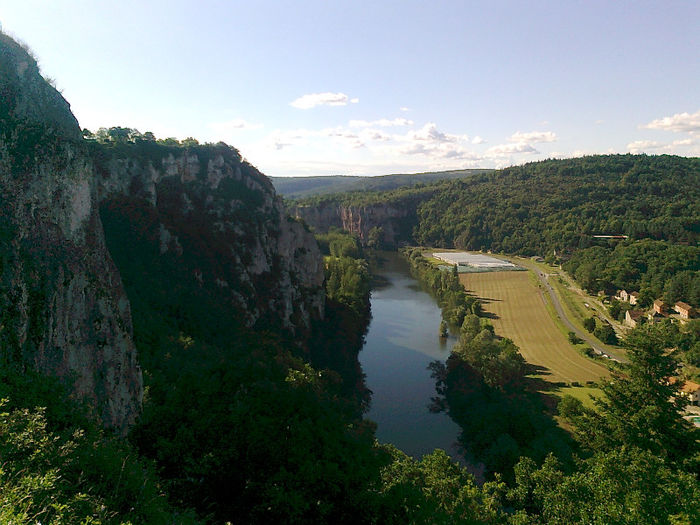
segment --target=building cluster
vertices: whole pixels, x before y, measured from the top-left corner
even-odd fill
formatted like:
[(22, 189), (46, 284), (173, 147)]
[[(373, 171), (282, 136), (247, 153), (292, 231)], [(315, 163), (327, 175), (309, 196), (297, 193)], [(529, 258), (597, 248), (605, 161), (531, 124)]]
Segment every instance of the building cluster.
[[(654, 301), (652, 308), (648, 310), (636, 309), (630, 309), (625, 314), (625, 324), (633, 328), (643, 322), (649, 322), (653, 323), (668, 318), (680, 320), (682, 322), (695, 317), (696, 313), (693, 307), (684, 302), (680, 301), (671, 306), (667, 305), (661, 298)], [(619, 290), (615, 296), (616, 300), (627, 302), (632, 306), (637, 305), (639, 298), (638, 292), (628, 292), (624, 290)]]

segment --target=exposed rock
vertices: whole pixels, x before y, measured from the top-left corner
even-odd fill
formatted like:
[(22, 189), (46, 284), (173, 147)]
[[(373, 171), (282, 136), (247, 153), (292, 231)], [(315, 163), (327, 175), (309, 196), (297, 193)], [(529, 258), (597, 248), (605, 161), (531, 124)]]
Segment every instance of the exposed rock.
[(300, 222), (290, 219), (268, 179), (242, 159), (235, 149), (224, 144), (184, 147), (139, 143), (111, 149), (109, 145), (92, 144), (99, 172), (101, 201), (114, 210), (145, 206), (143, 213), (152, 216), (161, 255), (177, 258), (179, 266), (186, 269), (200, 287), (238, 309), (246, 325), (268, 328), (278, 326), (298, 335), (310, 330), (312, 319), (322, 318), (324, 305), (323, 262), (316, 241)]
[(325, 232), (332, 227), (344, 229), (358, 236), (363, 244), (367, 244), (370, 232), (374, 227), (383, 229), (383, 237), (380, 241), (389, 246), (396, 246), (402, 242), (410, 241), (413, 227), (417, 224), (416, 211), (416, 204), (412, 202), (380, 203), (363, 206), (350, 205), (329, 201), (316, 206), (295, 206), (290, 208), (289, 213), (300, 218), (319, 232)]
[(71, 384), (75, 395), (88, 400), (105, 425), (123, 433), (139, 412), (143, 391), (141, 373), (131, 335), (130, 308), (117, 271), (106, 249), (98, 209), (93, 165), (82, 142), (80, 129), (64, 98), (40, 76), (36, 61), (19, 45), (0, 33), (0, 357), (4, 365), (34, 368)]

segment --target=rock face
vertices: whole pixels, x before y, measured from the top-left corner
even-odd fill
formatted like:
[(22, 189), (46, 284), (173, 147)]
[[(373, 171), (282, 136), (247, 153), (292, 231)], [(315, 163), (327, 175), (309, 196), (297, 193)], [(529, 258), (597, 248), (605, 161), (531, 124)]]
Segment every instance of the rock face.
[(0, 33), (0, 357), (3, 366), (31, 367), (71, 384), (74, 394), (87, 400), (106, 426), (123, 433), (138, 414), (143, 393), (142, 378), (131, 334), (130, 308), (117, 271), (106, 249), (99, 215), (93, 164), (82, 141), (80, 129), (65, 99), (41, 77), (35, 60), (19, 45)]
[(100, 200), (115, 214), (126, 214), (135, 209), (151, 217), (148, 236), (157, 244), (161, 257), (170, 259), (192, 279), (196, 279), (199, 288), (238, 311), (245, 326), (264, 329), (282, 328), (297, 336), (309, 331), (312, 319), (321, 319), (324, 313), (323, 262), (316, 241), (300, 222), (290, 218), (268, 179), (241, 158), (236, 150), (224, 144), (184, 147), (173, 147), (142, 141), (134, 144), (111, 145), (93, 144), (99, 176)]
[(299, 206), (291, 207), (289, 211), (293, 216), (298, 217), (318, 231), (325, 232), (331, 227), (342, 228), (358, 236), (363, 244), (368, 244), (370, 232), (373, 228), (381, 228), (382, 232), (380, 240), (385, 245), (394, 247), (403, 242), (410, 242), (413, 228), (417, 223), (415, 202), (378, 203), (364, 206), (347, 205), (331, 201), (322, 203), (317, 206)]

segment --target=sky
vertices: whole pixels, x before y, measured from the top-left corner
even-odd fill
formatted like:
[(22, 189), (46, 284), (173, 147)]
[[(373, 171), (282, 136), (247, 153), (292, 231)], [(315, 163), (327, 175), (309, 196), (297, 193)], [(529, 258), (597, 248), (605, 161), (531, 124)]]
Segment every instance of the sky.
[(245, 158), (269, 176), (346, 175), (375, 175), (469, 168), (495, 168), (545, 159), (603, 153), (637, 153), (700, 156), (700, 1), (494, 0), (396, 0), (192, 1), (0, 0), (1, 30), (23, 41), (35, 52), (43, 75), (54, 80), (83, 128), (122, 126), (155, 133), (156, 137), (196, 138), (201, 142), (225, 142), (237, 148)]

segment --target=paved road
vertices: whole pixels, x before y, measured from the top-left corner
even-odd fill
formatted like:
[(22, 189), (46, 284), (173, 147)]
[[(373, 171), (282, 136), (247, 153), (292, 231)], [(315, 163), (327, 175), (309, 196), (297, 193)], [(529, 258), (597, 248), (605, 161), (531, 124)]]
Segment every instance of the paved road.
[(558, 316), (564, 324), (580, 338), (588, 343), (595, 352), (600, 355), (604, 354), (621, 362), (627, 362), (627, 359), (619, 354), (614, 353), (602, 347), (598, 341), (590, 334), (577, 328), (571, 320), (567, 317), (557, 296), (548, 280), (550, 274), (544, 274), (537, 268), (519, 259), (518, 263), (532, 270), (548, 292)]

